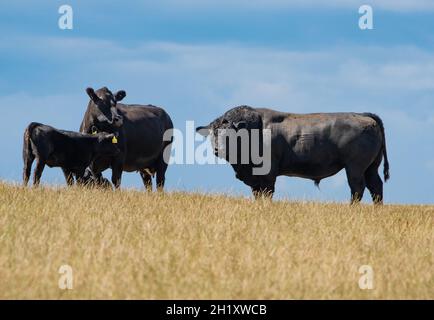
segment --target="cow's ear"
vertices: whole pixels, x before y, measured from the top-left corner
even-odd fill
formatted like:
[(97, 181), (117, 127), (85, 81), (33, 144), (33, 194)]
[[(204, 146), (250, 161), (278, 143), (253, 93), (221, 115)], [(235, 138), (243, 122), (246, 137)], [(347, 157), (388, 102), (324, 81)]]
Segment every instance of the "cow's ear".
[(126, 94), (127, 93), (123, 90), (118, 91), (115, 95), (115, 99), (117, 102), (123, 100), (125, 98)]
[(233, 123), (233, 125), (236, 130), (245, 129), (247, 128), (247, 122), (243, 120), (242, 121), (236, 122)]
[(207, 126), (200, 126), (196, 128), (196, 132), (205, 137), (209, 135), (210, 133), (210, 127), (209, 125)]
[(94, 103), (98, 103), (100, 100), (98, 96), (96, 94), (94, 90), (94, 89), (89, 87), (89, 88), (86, 89), (86, 92), (90, 98)]

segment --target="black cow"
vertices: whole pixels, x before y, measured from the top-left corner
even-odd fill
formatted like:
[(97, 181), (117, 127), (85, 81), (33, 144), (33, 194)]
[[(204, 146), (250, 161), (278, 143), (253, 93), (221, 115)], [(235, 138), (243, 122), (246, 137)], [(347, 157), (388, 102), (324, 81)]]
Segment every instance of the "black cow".
[(54, 167), (61, 167), (68, 185), (73, 185), (75, 176), (78, 183), (84, 183), (83, 176), (86, 169), (95, 158), (101, 156), (113, 156), (119, 154), (116, 137), (114, 134), (101, 133), (92, 135), (56, 129), (50, 126), (38, 123), (32, 122), (27, 127), (24, 134), (23, 153), (24, 168), (23, 173), (23, 182), (26, 187), (31, 173), (31, 169), (34, 159), (37, 161), (34, 177), (33, 184), (38, 185), (45, 166)]
[[(210, 135), (215, 154), (228, 156), (228, 153), (219, 153), (220, 149), (229, 150), (228, 143), (220, 142), (221, 129), (233, 129), (237, 135), (240, 129), (245, 129), (251, 133), (255, 129), (261, 132), (260, 137), (264, 137), (265, 128), (270, 135), (270, 169), (268, 173), (263, 175), (254, 175), (252, 171), (254, 167), (253, 162), (241, 163), (236, 161), (231, 164), (236, 173), (236, 177), (251, 187), (255, 196), (266, 194), (272, 196), (277, 176), (282, 175), (299, 177), (311, 179), (318, 185), (321, 180), (337, 173), (342, 169), (346, 170), (349, 185), (351, 189), (351, 203), (361, 201), (366, 186), (371, 193), (374, 203), (381, 204), (383, 199), (383, 183), (378, 173), (378, 169), (384, 156), (384, 178), (386, 182), (389, 177), (389, 165), (387, 157), (385, 136), (382, 120), (376, 115), (369, 113), (332, 113), (298, 114), (280, 112), (263, 108), (254, 108), (247, 106), (239, 106), (228, 111), (205, 127), (197, 127), (197, 131), (205, 136)], [(258, 140), (261, 145), (257, 148), (263, 149), (264, 143)]]
[(163, 189), (165, 181), (165, 174), (168, 164), (164, 159), (165, 155), (169, 155), (172, 138), (170, 133), (170, 139), (162, 139), (166, 132), (174, 128), (170, 117), (163, 109), (152, 105), (140, 105), (134, 104), (128, 105), (117, 103), (127, 95), (122, 89), (115, 94), (105, 87), (95, 91), (91, 88), (87, 88), (86, 91), (90, 98), (89, 103), (80, 127), (80, 133), (91, 133), (95, 131), (101, 131), (118, 134), (120, 153), (114, 157), (100, 157), (93, 162), (90, 168), (94, 176), (99, 180), (102, 176), (102, 171), (112, 167), (112, 182), (117, 189), (121, 183), (121, 176), (123, 171), (131, 172), (138, 171), (141, 175), (145, 186), (148, 190), (152, 190), (152, 176), (156, 174), (157, 189)]

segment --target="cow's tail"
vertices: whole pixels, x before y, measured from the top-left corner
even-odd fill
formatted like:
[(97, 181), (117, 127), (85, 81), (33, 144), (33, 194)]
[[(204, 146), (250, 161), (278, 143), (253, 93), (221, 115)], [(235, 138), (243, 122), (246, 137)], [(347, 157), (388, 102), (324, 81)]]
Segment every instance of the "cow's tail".
[(24, 164), (23, 175), (23, 182), (26, 186), (30, 177), (31, 169), (32, 164), (35, 158), (34, 152), (33, 151), (31, 139), (32, 133), (35, 127), (39, 125), (39, 123), (37, 123), (33, 122), (29, 124), (25, 130), (23, 140), (23, 160)]
[(364, 115), (370, 117), (376, 121), (379, 126), (380, 127), (383, 141), (382, 149), (384, 160), (384, 168), (383, 170), (385, 183), (390, 177), (389, 166), (386, 146), (386, 142), (384, 126), (383, 122), (379, 116), (375, 114), (369, 113), (364, 113)]

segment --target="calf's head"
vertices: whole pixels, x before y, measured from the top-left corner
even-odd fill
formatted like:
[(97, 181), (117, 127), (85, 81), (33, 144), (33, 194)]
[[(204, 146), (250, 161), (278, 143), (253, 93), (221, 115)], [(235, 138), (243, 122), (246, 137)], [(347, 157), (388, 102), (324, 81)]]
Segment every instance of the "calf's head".
[(125, 91), (121, 90), (113, 94), (108, 88), (104, 87), (96, 91), (92, 88), (87, 88), (86, 91), (90, 99), (88, 107), (88, 112), (87, 116), (90, 117), (91, 122), (101, 131), (111, 132), (115, 131), (122, 126), (123, 122), (123, 117), (119, 113), (117, 107), (117, 102), (122, 100), (126, 95)]
[(117, 139), (117, 135), (115, 134), (99, 133), (97, 135), (97, 139), (95, 151), (98, 156), (115, 156), (119, 154), (120, 153), (120, 149), (118, 147)]

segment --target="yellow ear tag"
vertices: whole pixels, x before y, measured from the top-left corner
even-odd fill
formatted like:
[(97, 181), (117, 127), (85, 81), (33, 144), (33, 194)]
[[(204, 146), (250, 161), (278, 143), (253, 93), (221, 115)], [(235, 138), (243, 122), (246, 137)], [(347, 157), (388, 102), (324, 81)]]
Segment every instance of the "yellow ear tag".
[(97, 133), (97, 131), (93, 131), (92, 134), (92, 135), (96, 135)]
[(112, 142), (113, 144), (117, 144), (118, 142), (117, 138), (114, 136), (113, 135)]

